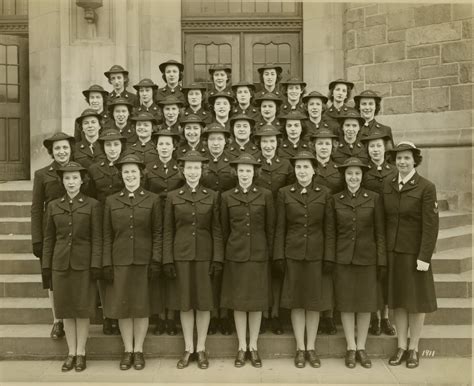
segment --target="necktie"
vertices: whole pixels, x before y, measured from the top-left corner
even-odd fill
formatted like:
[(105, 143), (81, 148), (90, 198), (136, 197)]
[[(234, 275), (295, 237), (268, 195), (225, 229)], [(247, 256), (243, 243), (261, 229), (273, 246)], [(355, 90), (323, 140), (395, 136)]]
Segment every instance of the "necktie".
[(134, 193), (129, 193), (128, 196), (132, 201), (133, 197), (134, 199), (135, 197)]
[(168, 172), (168, 168), (167, 164), (163, 164), (163, 167), (166, 175)]
[(93, 144), (90, 144), (89, 147), (92, 155), (93, 153), (94, 155), (94, 149)]
[(401, 181), (399, 183), (399, 191), (401, 191), (403, 189), (404, 183), (405, 182)]
[(272, 165), (272, 161), (270, 159), (266, 159), (266, 163), (271, 166)]
[(382, 166), (378, 165), (380, 166), (377, 166), (377, 170), (380, 171), (382, 170)]
[(307, 194), (307, 189), (305, 188), (304, 187), (301, 191), (301, 193), (302, 195)]

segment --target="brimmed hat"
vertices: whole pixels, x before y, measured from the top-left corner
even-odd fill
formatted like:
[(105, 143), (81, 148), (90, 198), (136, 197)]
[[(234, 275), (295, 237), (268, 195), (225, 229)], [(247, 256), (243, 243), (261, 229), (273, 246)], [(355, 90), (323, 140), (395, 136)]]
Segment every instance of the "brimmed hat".
[(386, 140), (390, 139), (390, 136), (388, 134), (377, 131), (374, 132), (368, 136), (362, 137), (360, 139), (361, 142), (368, 142), (372, 140), (381, 139)]
[(279, 119), (288, 120), (304, 120), (308, 118), (307, 115), (298, 110), (290, 111), (286, 114), (278, 117)]
[(110, 128), (111, 129), (107, 129), (103, 130), (98, 139), (98, 141), (104, 142), (107, 141), (115, 140), (119, 140), (122, 142), (126, 142), (126, 137), (121, 134), (118, 130)]
[(59, 176), (61, 179), (64, 172), (74, 172), (78, 171), (82, 174), (86, 173), (87, 169), (77, 162), (72, 161), (65, 164), (67, 165), (62, 166), (56, 170), (56, 172)]
[(215, 64), (210, 67), (208, 71), (211, 76), (212, 76), (215, 71), (225, 71), (229, 73), (229, 74), (232, 73), (232, 69), (230, 65), (222, 64)]
[(160, 64), (159, 63), (159, 68), (162, 73), (164, 73), (167, 65), (176, 65), (179, 69), (180, 72), (184, 71), (184, 65), (181, 63), (175, 60), (168, 60), (164, 62)]
[(162, 128), (161, 130), (155, 131), (152, 132), (152, 137), (156, 138), (162, 136), (168, 136), (173, 137), (177, 140), (178, 140), (182, 137), (181, 136), (179, 133), (179, 132), (166, 129)]
[(261, 105), (262, 102), (266, 100), (273, 101), (278, 105), (282, 104), (283, 101), (282, 100), (279, 96), (272, 92), (267, 92), (262, 95), (257, 96), (255, 99), (255, 101), (257, 105)]
[(396, 153), (408, 150), (413, 152), (411, 153), (417, 154), (419, 157), (421, 154), (421, 149), (417, 148), (412, 142), (406, 141), (404, 141), (399, 143), (391, 149), (386, 151), (385, 153), (389, 155), (396, 155)]
[(182, 87), (182, 92), (185, 93), (190, 91), (191, 90), (201, 90), (202, 93), (204, 93), (207, 89), (205, 85), (201, 83), (194, 82), (194, 83), (187, 84)]
[(143, 78), (145, 79), (140, 80), (138, 84), (134, 85), (133, 86), (134, 89), (138, 91), (139, 91), (139, 88), (144, 87), (150, 87), (154, 89), (154, 90), (158, 89), (159, 86), (152, 81), (152, 80), (148, 78)]
[(141, 170), (142, 169), (146, 166), (145, 165), (142, 158), (135, 154), (130, 153), (125, 155), (115, 162), (115, 165), (120, 168), (125, 164), (137, 164)]
[(43, 146), (47, 148), (48, 149), (51, 147), (54, 142), (62, 140), (68, 140), (71, 145), (71, 149), (75, 142), (75, 138), (63, 132), (57, 132), (52, 135), (52, 136), (47, 138), (43, 140)]
[(233, 128), (235, 122), (239, 120), (245, 120), (249, 122), (252, 127), (255, 125), (255, 119), (245, 114), (235, 114), (237, 115), (232, 116), (229, 121), (231, 127)]
[(180, 124), (181, 124), (183, 128), (186, 123), (197, 123), (201, 125), (201, 127), (203, 127), (205, 126), (205, 122), (203, 121), (201, 117), (195, 114), (188, 114), (190, 115), (186, 116), (180, 120)]
[(313, 153), (309, 151), (304, 150), (296, 153), (295, 156), (291, 157), (290, 156), (290, 160), (293, 164), (298, 160), (308, 160), (312, 161), (313, 164), (317, 162), (317, 160)]
[(354, 100), (357, 104), (359, 103), (361, 98), (372, 98), (380, 102), (382, 98), (374, 91), (370, 90), (364, 90), (358, 95), (354, 96)]
[(256, 87), (255, 86), (253, 83), (246, 81), (241, 81), (237, 83), (231, 85), (231, 88), (234, 92), (235, 93), (238, 87), (247, 87), (253, 92), (255, 92)]
[(348, 90), (352, 90), (354, 86), (354, 83), (351, 82), (344, 79), (336, 79), (338, 80), (331, 81), (329, 84), (329, 90), (333, 89), (335, 86), (335, 85), (339, 83), (346, 84), (348, 88)]
[(264, 124), (264, 125), (258, 128), (254, 134), (255, 137), (274, 136), (281, 136), (282, 134), (274, 125), (270, 124)]
[(306, 87), (307, 83), (296, 77), (293, 77), (286, 80), (280, 82), (281, 84), (285, 86), (292, 85), (301, 85), (303, 89), (304, 88)]
[(82, 91), (82, 94), (87, 98), (89, 98), (90, 93), (93, 92), (97, 92), (102, 94), (104, 98), (104, 99), (110, 94), (101, 86), (96, 84), (92, 84), (88, 89)]
[(232, 105), (235, 101), (235, 99), (233, 95), (230, 91), (219, 91), (214, 94), (209, 96), (208, 99), (210, 105), (213, 105), (216, 99), (220, 97), (223, 97), (228, 99), (230, 104)]
[(179, 99), (174, 95), (169, 95), (164, 98), (158, 101), (157, 103), (162, 106), (168, 105), (175, 104), (179, 106), (183, 106), (183, 101)]
[(133, 107), (133, 105), (130, 101), (125, 98), (121, 97), (117, 98), (115, 98), (108, 102), (108, 109), (111, 111), (113, 111), (114, 107), (118, 105), (126, 105), (130, 112), (131, 111)]
[(282, 67), (276, 64), (270, 63), (266, 63), (268, 64), (265, 64), (261, 67), (257, 68), (257, 71), (260, 73), (267, 69), (274, 69), (278, 72), (277, 73), (281, 74), (283, 70)]
[(108, 79), (110, 75), (114, 73), (122, 73), (128, 76), (129, 72), (119, 65), (113, 65), (108, 71), (104, 72), (104, 74)]
[(356, 119), (359, 123), (361, 127), (365, 124), (365, 119), (361, 117), (360, 113), (356, 110), (352, 108), (341, 114), (342, 115), (337, 116), (337, 119), (341, 125), (343, 124), (346, 119)]
[(83, 124), (82, 123), (82, 120), (86, 117), (96, 117), (100, 123), (102, 117), (101, 116), (96, 110), (88, 108), (89, 109), (85, 109), (78, 118), (76, 118), (75, 122), (79, 125)]
[(369, 169), (369, 166), (361, 161), (359, 158), (355, 157), (350, 157), (343, 162), (343, 164), (335, 166), (339, 169), (345, 170), (348, 167), (354, 166), (359, 167), (363, 169)]
[(209, 160), (208, 158), (201, 155), (200, 152), (193, 150), (187, 152), (182, 156), (178, 158), (178, 161), (185, 162), (185, 161), (194, 162), (208, 162)]
[(224, 126), (217, 122), (212, 122), (214, 123), (211, 123), (206, 126), (206, 130), (202, 133), (203, 136), (207, 138), (210, 134), (215, 133), (221, 133), (228, 137), (231, 135), (230, 131)]
[(141, 112), (139, 112), (131, 117), (130, 119), (136, 122), (137, 121), (149, 121), (153, 124), (158, 124), (158, 122), (156, 118), (152, 113), (145, 111)]
[(256, 166), (261, 166), (260, 162), (257, 161), (251, 154), (247, 153), (241, 153), (237, 158), (231, 161), (230, 162), (231, 165), (246, 164), (248, 164)]
[(334, 138), (338, 138), (338, 136), (333, 133), (334, 132), (329, 129), (325, 128), (322, 128), (318, 130), (310, 135), (311, 139), (324, 138), (329, 138), (333, 139)]
[(322, 100), (323, 104), (326, 104), (328, 100), (328, 97), (322, 94), (317, 91), (313, 91), (302, 97), (302, 99), (303, 103), (307, 103), (309, 99), (314, 98), (318, 98)]

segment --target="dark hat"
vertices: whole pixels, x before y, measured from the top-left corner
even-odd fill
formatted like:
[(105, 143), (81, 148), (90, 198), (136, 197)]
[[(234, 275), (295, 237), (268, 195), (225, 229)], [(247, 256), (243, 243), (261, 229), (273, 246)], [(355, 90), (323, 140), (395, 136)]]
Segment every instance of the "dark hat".
[(365, 124), (365, 119), (361, 117), (359, 112), (355, 109), (351, 108), (344, 112), (337, 116), (337, 119), (341, 125), (343, 124), (346, 119), (357, 119), (361, 127)]
[(215, 64), (210, 67), (208, 71), (211, 76), (212, 76), (215, 71), (219, 71), (222, 70), (227, 72), (230, 74), (232, 71), (231, 65), (221, 64)]
[(254, 134), (254, 136), (258, 137), (271, 136), (281, 136), (282, 134), (274, 125), (270, 124), (265, 124), (259, 128), (258, 129)]
[(87, 172), (86, 168), (85, 168), (80, 164), (76, 162), (71, 161), (66, 164), (67, 165), (62, 166), (56, 170), (56, 173), (61, 177), (64, 172), (73, 172), (78, 171), (82, 173), (80, 174)]
[(233, 165), (244, 164), (248, 164), (258, 166), (262, 165), (250, 154), (248, 153), (241, 153), (237, 158), (229, 162)]
[(168, 60), (164, 62), (160, 64), (159, 63), (159, 68), (162, 73), (164, 73), (167, 65), (176, 65), (179, 69), (180, 72), (184, 71), (184, 65), (181, 63), (175, 60)]
[(190, 91), (191, 90), (200, 90), (204, 93), (207, 89), (205, 85), (201, 83), (193, 82), (195, 83), (186, 84), (186, 85), (182, 87), (182, 92), (185, 93)]
[(216, 99), (220, 97), (224, 97), (228, 99), (231, 105), (232, 104), (235, 102), (235, 99), (233, 95), (230, 91), (219, 91), (214, 94), (209, 96), (208, 99), (210, 105), (213, 105)]
[(118, 130), (110, 128), (111, 129), (107, 129), (103, 130), (98, 139), (98, 141), (121, 140), (119, 141), (125, 142), (127, 138), (123, 136)]
[(306, 87), (307, 83), (296, 77), (293, 77), (279, 83), (286, 86), (291, 85), (301, 85), (303, 89), (304, 88)]
[(95, 117), (99, 120), (99, 124), (102, 117), (101, 116), (96, 110), (88, 108), (89, 109), (85, 109), (78, 118), (76, 118), (75, 122), (79, 125), (83, 124), (82, 123), (82, 121), (85, 117), (89, 117), (91, 116)]
[(119, 65), (113, 65), (108, 71), (104, 72), (104, 74), (108, 79), (110, 75), (114, 73), (122, 73), (128, 76), (129, 72)]
[(205, 126), (205, 122), (203, 121), (201, 117), (195, 114), (189, 114), (189, 115), (180, 120), (180, 124), (184, 127), (185, 124), (188, 123), (197, 123), (201, 125), (201, 127), (203, 127)]
[(330, 129), (324, 128), (322, 128), (311, 134), (310, 137), (313, 138), (317, 139), (318, 138), (338, 138), (338, 136), (333, 133)]
[(317, 160), (313, 153), (309, 151), (304, 150), (296, 153), (295, 156), (291, 157), (290, 159), (293, 163), (297, 160), (309, 160), (313, 162), (313, 163), (317, 161)]
[(133, 84), (133, 88), (139, 91), (139, 88), (144, 87), (150, 87), (154, 89), (158, 89), (158, 85), (154, 83), (151, 79), (147, 78), (143, 78), (145, 79), (140, 80), (138, 84), (134, 85)]
[(332, 90), (335, 86), (335, 85), (339, 83), (346, 84), (348, 88), (348, 90), (352, 90), (353, 86), (354, 88), (354, 83), (348, 81), (344, 79), (336, 79), (338, 80), (331, 81), (329, 84), (329, 90)]
[(308, 118), (307, 115), (298, 110), (290, 111), (286, 114), (278, 117), (279, 119), (290, 120), (303, 120)]
[(91, 92), (96, 92), (100, 93), (105, 97), (107, 97), (109, 94), (104, 88), (99, 85), (95, 84), (93, 84), (87, 89), (82, 91), (82, 94), (87, 98), (88, 98)]
[(368, 142), (372, 140), (381, 139), (386, 140), (390, 139), (390, 136), (388, 134), (377, 131), (374, 132), (368, 136), (364, 137), (361, 137), (360, 140), (362, 142)]
[(115, 106), (120, 105), (126, 105), (130, 111), (133, 107), (133, 105), (128, 99), (121, 97), (117, 98), (115, 98), (108, 102), (108, 109), (112, 111)]
[(256, 87), (255, 86), (253, 83), (245, 81), (240, 81), (240, 82), (233, 84), (232, 84), (231, 88), (235, 93), (238, 87), (247, 87), (253, 92), (255, 92)]
[(181, 137), (181, 135), (176, 131), (165, 129), (162, 128), (161, 130), (155, 131), (152, 132), (152, 137), (168, 136), (173, 137), (176, 139), (180, 139)]
[(412, 142), (406, 141), (402, 141), (395, 146), (391, 149), (386, 151), (385, 153), (391, 155), (396, 155), (396, 153), (403, 151), (408, 151), (406, 150), (412, 151), (412, 153), (417, 155), (420, 156), (421, 154), (421, 149), (417, 148)]
[(302, 99), (303, 103), (307, 103), (309, 99), (314, 98), (318, 98), (322, 100), (323, 104), (326, 104), (328, 100), (328, 97), (322, 94), (317, 91), (313, 91), (302, 97)]
[(359, 103), (360, 99), (363, 98), (372, 98), (379, 101), (380, 102), (382, 98), (374, 91), (370, 90), (364, 90), (358, 95), (354, 96), (354, 101), (357, 103)]
[(143, 159), (137, 155), (132, 153), (129, 153), (120, 158), (115, 164), (117, 167), (121, 167), (122, 165), (131, 163), (133, 164), (137, 164), (141, 170), (145, 167), (145, 166), (143, 162)]
[(131, 117), (130, 119), (134, 121), (149, 121), (156, 125), (158, 122), (156, 118), (152, 113), (145, 111), (141, 112), (139, 112)]
[(262, 95), (260, 95), (255, 98), (255, 101), (259, 106), (263, 101), (268, 100), (273, 101), (278, 105), (282, 103), (283, 102), (281, 98), (279, 96), (272, 92), (267, 92)]
[(255, 124), (255, 119), (245, 114), (237, 114), (233, 116), (229, 119), (230, 125), (233, 129), (234, 123), (238, 120), (247, 120), (250, 124), (253, 127)]
[(362, 162), (359, 158), (355, 157), (351, 157), (347, 159), (341, 165), (337, 165), (337, 168), (345, 170), (348, 167), (355, 166), (359, 167), (363, 169), (368, 169), (369, 167), (368, 165)]
[(207, 162), (209, 161), (207, 157), (202, 156), (199, 151), (192, 150), (187, 152), (182, 156), (178, 158), (178, 161), (185, 162), (185, 161), (194, 162)]
[(174, 95), (169, 95), (164, 98), (158, 101), (158, 104), (162, 106), (174, 104), (181, 106), (183, 105), (183, 101), (179, 99)]
[(261, 67), (257, 68), (257, 70), (260, 74), (261, 73), (266, 69), (274, 69), (278, 72), (277, 73), (281, 74), (283, 70), (282, 67), (276, 64), (270, 63), (266, 63), (268, 64), (265, 64)]
[(67, 140), (70, 142), (71, 146), (75, 143), (75, 138), (63, 132), (57, 132), (52, 135), (52, 136), (47, 138), (43, 140), (43, 146), (49, 149), (52, 145), (54, 142), (62, 140)]
[(206, 137), (213, 133), (221, 133), (228, 137), (231, 135), (230, 131), (224, 126), (217, 122), (214, 122), (207, 125), (205, 130), (202, 135)]

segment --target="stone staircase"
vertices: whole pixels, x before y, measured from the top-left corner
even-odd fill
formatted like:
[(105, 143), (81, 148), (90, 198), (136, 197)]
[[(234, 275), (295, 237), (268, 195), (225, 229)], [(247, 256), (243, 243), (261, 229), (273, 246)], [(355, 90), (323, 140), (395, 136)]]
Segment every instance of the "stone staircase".
[[(54, 341), (49, 338), (52, 317), (46, 290), (42, 290), (39, 262), (31, 253), (30, 220), (31, 181), (0, 183), (0, 358), (60, 358), (68, 352), (65, 340)], [(472, 303), (472, 213), (444, 209), (440, 214), (440, 233), (433, 264), (439, 311), (427, 315), (420, 351), (422, 356), (470, 356), (472, 348), (471, 339)], [(122, 351), (121, 337), (103, 335), (99, 323), (101, 316), (99, 311), (97, 318), (92, 322), (88, 344), (88, 356), (94, 358), (118, 358)], [(260, 335), (259, 350), (263, 357), (293, 357), (295, 348), (291, 327), (287, 325), (285, 334), (277, 336), (270, 332)], [(150, 331), (145, 342), (145, 351), (149, 357), (158, 356), (174, 357), (180, 355), (184, 347), (183, 336), (154, 336)], [(218, 334), (208, 337), (207, 348), (212, 357), (233, 357), (237, 349), (237, 339), (235, 335), (228, 337)], [(345, 342), (341, 326), (336, 336), (319, 335), (317, 342), (317, 350), (323, 356), (343, 356), (345, 352)], [(368, 336), (367, 349), (371, 355), (385, 357), (393, 353), (397, 346), (396, 337), (382, 336), (378, 337)], [(442, 203), (441, 207), (447, 209), (447, 203)]]

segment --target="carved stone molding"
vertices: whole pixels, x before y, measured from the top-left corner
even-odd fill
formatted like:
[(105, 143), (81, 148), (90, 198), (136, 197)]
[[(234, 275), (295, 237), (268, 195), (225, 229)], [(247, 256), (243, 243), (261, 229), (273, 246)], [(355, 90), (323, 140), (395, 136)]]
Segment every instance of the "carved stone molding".
[(259, 30), (257, 31), (266, 30), (279, 30), (277, 31), (286, 30), (302, 30), (302, 20), (290, 19), (266, 20), (248, 20), (250, 19), (242, 20), (199, 20), (193, 19), (195, 20), (182, 20), (182, 30), (222, 30), (226, 31), (233, 30)]
[(4, 20), (0, 19), (0, 34), (8, 34), (13, 35), (28, 36), (28, 20), (26, 16), (25, 18), (17, 19), (16, 20), (6, 19)]

